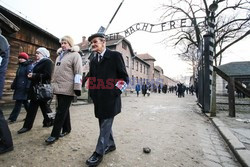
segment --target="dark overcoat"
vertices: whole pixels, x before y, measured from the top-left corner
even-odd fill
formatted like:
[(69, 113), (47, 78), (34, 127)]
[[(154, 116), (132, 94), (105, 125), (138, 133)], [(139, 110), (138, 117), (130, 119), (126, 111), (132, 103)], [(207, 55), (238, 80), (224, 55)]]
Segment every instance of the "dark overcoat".
[(122, 54), (116, 51), (112, 51), (107, 48), (105, 52), (101, 61), (99, 63), (97, 57), (93, 58), (90, 63), (89, 80), (89, 85), (90, 97), (92, 98), (94, 105), (95, 117), (102, 119), (112, 118), (116, 115), (121, 112), (121, 99), (120, 95), (122, 92), (115, 85), (118, 80), (123, 80), (128, 84), (129, 80)]
[(50, 83), (54, 65), (52, 61), (53, 60), (51, 60), (47, 58), (43, 58), (37, 63), (33, 64), (33, 68), (32, 72), (33, 74), (31, 79), (30, 77), (31, 83), (29, 94), (29, 98), (35, 100), (36, 98), (35, 92), (34, 90), (34, 86), (39, 84), (39, 82), (42, 82), (43, 84), (48, 83)]
[(147, 86), (148, 85), (144, 84), (142, 86), (142, 94), (146, 94), (147, 90)]
[(0, 67), (0, 100), (2, 97), (3, 91), (5, 80), (5, 75), (7, 68), (9, 60), (10, 48), (10, 46), (7, 40), (4, 36), (0, 34), (0, 55), (2, 62), (1, 60)]
[(32, 67), (29, 61), (26, 61), (22, 63), (19, 63), (19, 66), (16, 72), (16, 76), (12, 84), (11, 85), (11, 89), (14, 89), (13, 100), (27, 100), (28, 94), (28, 89), (29, 91), (31, 81), (29, 80), (27, 75), (31, 72)]

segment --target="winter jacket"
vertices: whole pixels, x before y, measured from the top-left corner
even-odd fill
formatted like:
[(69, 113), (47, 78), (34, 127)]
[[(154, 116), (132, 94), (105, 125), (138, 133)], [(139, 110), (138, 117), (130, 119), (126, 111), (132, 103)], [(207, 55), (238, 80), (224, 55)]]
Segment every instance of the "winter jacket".
[(26, 61), (22, 63), (19, 63), (19, 66), (16, 72), (16, 76), (12, 84), (11, 85), (11, 89), (15, 90), (14, 91), (13, 98), (13, 100), (27, 100), (28, 94), (28, 89), (29, 91), (31, 81), (29, 80), (27, 76), (31, 71), (32, 67), (30, 63), (31, 62)]
[(138, 83), (135, 88), (135, 89), (138, 93), (140, 90), (140, 85)]
[(68, 50), (63, 53), (63, 52), (62, 48), (59, 48), (57, 52), (58, 56), (56, 59), (53, 76), (52, 79), (52, 85), (54, 94), (66, 95), (71, 96), (75, 96), (74, 90), (80, 90), (81, 92), (82, 86), (82, 59), (79, 53), (79, 47), (77, 46), (73, 46), (72, 48)]
[(54, 65), (53, 64), (52, 60), (51, 60), (48, 58), (42, 58), (38, 63), (34, 63), (33, 65), (32, 74), (33, 72), (32, 78), (28, 78), (31, 80), (31, 84), (29, 94), (29, 98), (33, 100), (36, 100), (36, 95), (34, 90), (34, 86), (35, 88), (41, 81), (44, 85), (46, 83), (50, 83), (51, 81), (51, 77), (53, 70)]
[(1, 100), (2, 96), (5, 80), (5, 76), (9, 60), (10, 46), (7, 40), (4, 36), (0, 34), (0, 60), (1, 58), (0, 65), (0, 98)]

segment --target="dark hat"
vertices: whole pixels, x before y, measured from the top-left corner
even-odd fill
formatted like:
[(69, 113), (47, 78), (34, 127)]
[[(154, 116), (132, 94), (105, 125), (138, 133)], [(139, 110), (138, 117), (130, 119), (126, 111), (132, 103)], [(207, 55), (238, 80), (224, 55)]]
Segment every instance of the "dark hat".
[(96, 34), (92, 34), (89, 38), (88, 36), (88, 40), (89, 42), (93, 39), (97, 37), (105, 38), (105, 34), (103, 33), (94, 33)]
[(28, 54), (24, 52), (20, 52), (22, 53), (19, 53), (18, 58), (22, 58), (28, 60), (29, 58)]

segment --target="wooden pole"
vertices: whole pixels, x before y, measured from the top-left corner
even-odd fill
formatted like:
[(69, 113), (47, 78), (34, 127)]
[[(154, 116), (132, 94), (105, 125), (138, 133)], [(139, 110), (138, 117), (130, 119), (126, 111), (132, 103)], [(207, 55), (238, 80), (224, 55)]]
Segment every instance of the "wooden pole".
[(229, 77), (228, 86), (228, 94), (229, 110), (229, 116), (231, 117), (235, 117), (235, 79), (233, 77)]
[(212, 84), (211, 99), (210, 113), (210, 117), (215, 117), (216, 115), (216, 72), (217, 71), (213, 70), (212, 77)]

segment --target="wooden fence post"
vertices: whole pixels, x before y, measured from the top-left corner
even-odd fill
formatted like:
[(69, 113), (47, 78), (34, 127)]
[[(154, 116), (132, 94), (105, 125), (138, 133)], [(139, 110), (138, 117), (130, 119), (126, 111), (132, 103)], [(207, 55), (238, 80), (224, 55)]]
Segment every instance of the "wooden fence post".
[(228, 95), (229, 111), (229, 116), (231, 117), (235, 117), (235, 79), (233, 77), (229, 77), (228, 86)]

